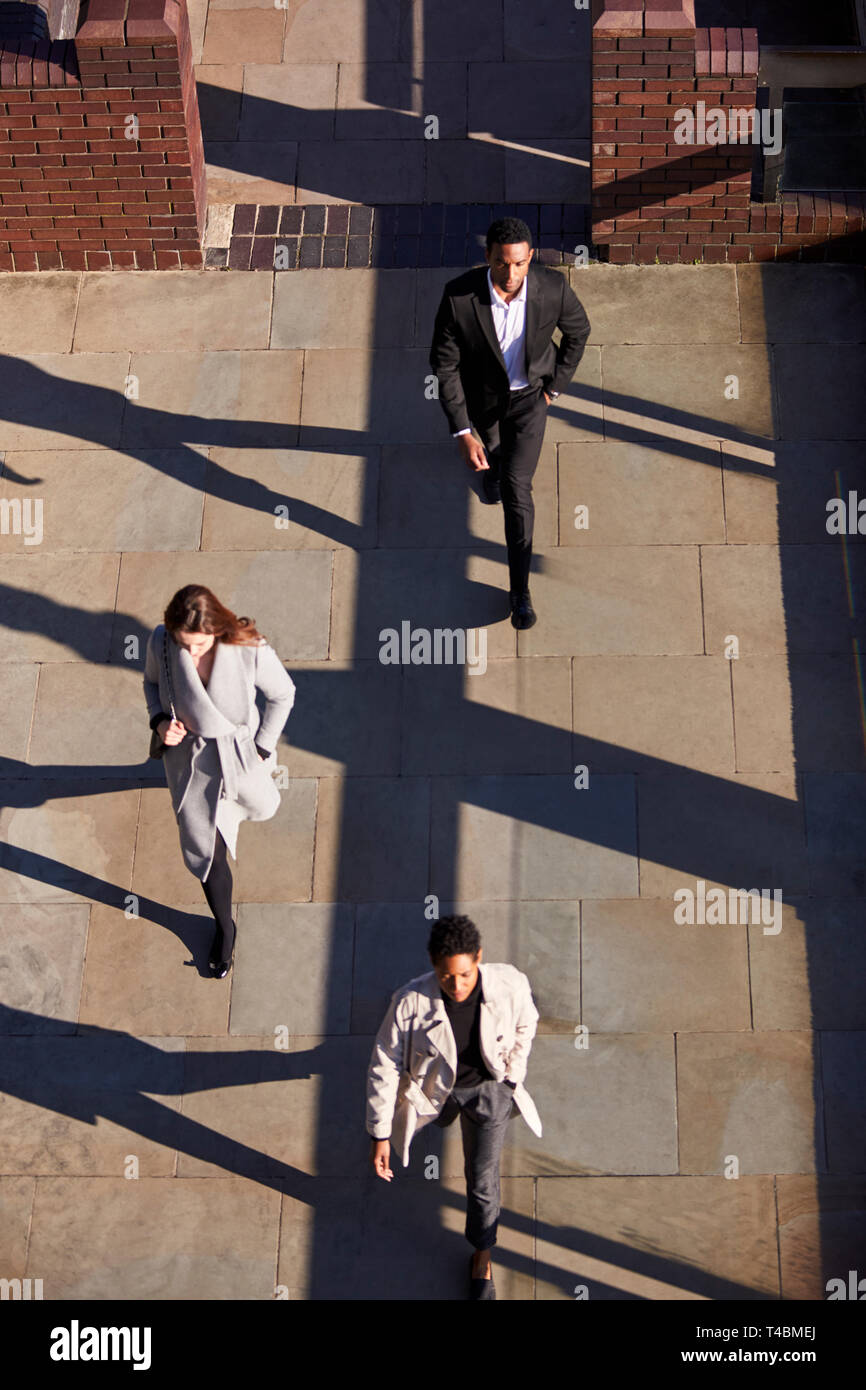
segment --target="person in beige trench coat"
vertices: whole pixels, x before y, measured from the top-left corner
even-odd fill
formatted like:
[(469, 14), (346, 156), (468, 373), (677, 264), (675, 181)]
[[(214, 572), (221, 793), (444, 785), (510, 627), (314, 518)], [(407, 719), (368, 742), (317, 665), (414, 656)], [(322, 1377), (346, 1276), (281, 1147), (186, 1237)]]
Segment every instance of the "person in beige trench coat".
[(452, 916), (434, 922), (427, 950), (435, 969), (408, 982), (394, 993), (372, 1049), (367, 1078), (367, 1131), (372, 1140), (371, 1157), (375, 1173), (389, 1182), (394, 1177), (388, 1162), (392, 1143), (407, 1167), (412, 1137), (428, 1123), (447, 1125), (460, 1115), (467, 1183), (466, 1238), (476, 1251), (470, 1262), (470, 1298), (495, 1299), (489, 1252), (495, 1244), (500, 1206), (499, 1163), (507, 1122), (516, 1109), (536, 1135), (543, 1133), (538, 1112), (524, 1084), (528, 1058), (538, 1019), (528, 978), (509, 963), (483, 963), (480, 933), (468, 916)]

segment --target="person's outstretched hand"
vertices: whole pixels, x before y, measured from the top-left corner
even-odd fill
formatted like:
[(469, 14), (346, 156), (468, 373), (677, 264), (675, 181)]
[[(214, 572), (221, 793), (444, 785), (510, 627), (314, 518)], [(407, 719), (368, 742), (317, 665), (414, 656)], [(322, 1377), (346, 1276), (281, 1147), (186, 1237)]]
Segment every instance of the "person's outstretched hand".
[(471, 433), (458, 436), (458, 443), (464, 460), (470, 468), (477, 472), (489, 469), (489, 465), (482, 445)]
[(372, 1164), (377, 1176), (389, 1182), (393, 1179), (393, 1173), (389, 1166), (390, 1150), (390, 1140), (372, 1140), (370, 1155)]

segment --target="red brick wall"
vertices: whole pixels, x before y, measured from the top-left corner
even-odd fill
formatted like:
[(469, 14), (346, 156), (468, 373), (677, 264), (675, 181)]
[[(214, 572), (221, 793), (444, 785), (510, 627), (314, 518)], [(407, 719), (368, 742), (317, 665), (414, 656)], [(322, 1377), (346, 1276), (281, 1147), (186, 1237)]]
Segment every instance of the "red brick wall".
[[(204, 155), (195, 88), (186, 0), (92, 0), (73, 41), (40, 41), (0, 35), (0, 270), (81, 269), (175, 269), (201, 266), (206, 203)], [(138, 139), (126, 139), (130, 116), (138, 119)]]
[[(676, 144), (676, 111), (704, 102), (707, 109), (753, 108), (757, 102), (758, 36), (756, 29), (696, 29), (693, 0), (597, 0), (593, 12), (592, 117), (592, 240), (613, 263), (694, 261), (721, 262), (799, 258), (821, 259), (840, 250), (844, 258), (863, 259), (864, 194), (786, 195), (777, 204), (751, 202), (752, 144)], [(851, 246), (852, 237), (860, 240), (859, 255)]]

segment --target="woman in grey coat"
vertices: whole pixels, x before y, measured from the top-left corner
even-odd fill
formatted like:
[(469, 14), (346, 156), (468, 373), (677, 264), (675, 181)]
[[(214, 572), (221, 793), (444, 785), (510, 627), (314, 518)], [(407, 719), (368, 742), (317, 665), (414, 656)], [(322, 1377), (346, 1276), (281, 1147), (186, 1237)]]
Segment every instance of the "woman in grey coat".
[[(200, 881), (217, 925), (209, 961), (218, 979), (226, 977), (231, 967), (236, 927), (231, 912), (233, 879), (227, 861), (227, 849), (236, 860), (237, 831), (241, 820), (268, 820), (277, 811), (281, 797), (271, 775), (276, 762), (276, 744), (294, 702), (295, 686), (277, 655), (248, 618), (235, 616), (203, 585), (189, 585), (175, 593), (147, 644), (144, 687), (151, 729), (158, 731), (164, 745), (164, 766), (186, 866)], [(264, 713), (260, 716), (255, 692), (264, 696)]]

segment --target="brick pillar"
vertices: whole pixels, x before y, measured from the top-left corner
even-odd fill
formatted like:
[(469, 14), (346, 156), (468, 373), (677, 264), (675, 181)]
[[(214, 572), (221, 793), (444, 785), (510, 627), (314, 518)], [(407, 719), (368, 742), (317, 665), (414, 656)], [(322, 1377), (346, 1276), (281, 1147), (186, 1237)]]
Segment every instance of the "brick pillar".
[(4, 35), (0, 16), (0, 270), (75, 269), (160, 269), (201, 268), (206, 205), (204, 155), (195, 88), (186, 0), (92, 0), (73, 41)]
[(697, 111), (699, 101), (709, 110), (754, 106), (758, 55), (756, 30), (696, 30), (692, 0), (598, 0), (594, 13), (592, 222), (594, 243), (607, 247), (611, 262), (725, 261), (750, 258), (737, 252), (741, 237), (748, 236), (752, 145), (677, 142), (678, 110)]

